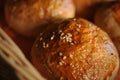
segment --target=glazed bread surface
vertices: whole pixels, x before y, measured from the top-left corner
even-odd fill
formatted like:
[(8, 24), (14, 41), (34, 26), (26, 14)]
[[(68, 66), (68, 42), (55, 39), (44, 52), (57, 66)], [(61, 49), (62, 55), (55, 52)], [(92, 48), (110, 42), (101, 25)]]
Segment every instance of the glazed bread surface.
[(114, 45), (107, 34), (102, 30), (98, 27), (91, 23), (86, 20), (79, 18), (81, 19), (79, 19), (73, 18), (75, 19), (64, 20), (66, 21), (49, 26), (46, 30), (39, 34), (39, 35), (33, 45), (31, 53), (32, 58), (32, 62), (33, 64), (43, 76), (49, 80), (113, 80), (117, 72), (119, 64), (119, 61), (118, 54)]
[(57, 19), (62, 19), (73, 18), (75, 14), (75, 8), (73, 3), (72, 0), (45, 0), (47, 1), (41, 0), (11, 0), (13, 1), (7, 0), (5, 3), (5, 16), (7, 24), (11, 27), (17, 32), (23, 35), (28, 36), (33, 36), (37, 34), (40, 30), (41, 25), (45, 24), (49, 22), (51, 22)]

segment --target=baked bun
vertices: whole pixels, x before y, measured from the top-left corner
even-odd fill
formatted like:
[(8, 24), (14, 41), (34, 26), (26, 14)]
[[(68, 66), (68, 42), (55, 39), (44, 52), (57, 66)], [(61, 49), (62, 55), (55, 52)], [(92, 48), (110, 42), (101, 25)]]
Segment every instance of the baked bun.
[(114, 2), (117, 0), (73, 0), (76, 8), (76, 16), (78, 16), (89, 19), (91, 20), (93, 17), (95, 12), (102, 3), (110, 2)]
[(106, 4), (104, 5), (99, 9), (98, 10), (96, 13), (94, 20), (95, 24), (97, 24), (99, 26), (109, 34), (117, 48), (120, 55), (120, 13), (119, 15), (120, 11), (120, 3), (116, 3), (114, 4)]
[(9, 26), (13, 28), (14, 30), (23, 35), (28, 36), (32, 36), (37, 34), (37, 32), (39, 32), (41, 25), (45, 24), (50, 21), (50, 22), (55, 20), (58, 19), (65, 19), (74, 17), (75, 13), (75, 8), (73, 3), (72, 0), (45, 0), (47, 1), (41, 0), (14, 0), (10, 1), (12, 0), (7, 0), (5, 4), (5, 14), (6, 20)]
[(43, 32), (41, 33), (40, 34), (34, 43), (31, 53), (32, 58), (32, 62), (33, 64), (43, 76), (49, 80), (113, 80), (117, 72), (119, 64), (119, 61), (118, 54), (115, 47), (106, 33), (92, 23), (80, 18), (81, 19), (72, 19), (64, 21), (59, 24), (56, 24), (49, 27)]

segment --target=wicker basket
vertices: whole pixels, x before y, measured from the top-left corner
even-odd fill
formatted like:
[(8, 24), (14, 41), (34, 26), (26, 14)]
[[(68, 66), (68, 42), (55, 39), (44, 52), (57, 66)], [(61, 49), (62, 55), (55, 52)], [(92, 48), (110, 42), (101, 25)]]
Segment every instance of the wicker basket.
[(45, 80), (37, 71), (25, 57), (22, 52), (17, 46), (8, 36), (0, 27), (0, 80)]

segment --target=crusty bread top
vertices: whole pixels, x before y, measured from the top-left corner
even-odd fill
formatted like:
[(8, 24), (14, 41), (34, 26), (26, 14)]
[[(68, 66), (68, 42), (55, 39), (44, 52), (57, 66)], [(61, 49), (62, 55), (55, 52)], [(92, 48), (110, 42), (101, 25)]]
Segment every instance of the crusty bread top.
[[(50, 26), (42, 33), (41, 32), (39, 36), (37, 39), (34, 44), (31, 52), (33, 65), (38, 69), (41, 74), (49, 80), (107, 80), (113, 77), (113, 73), (116, 68), (118, 68), (118, 55), (116, 49), (110, 39), (106, 33), (99, 28), (93, 24), (83, 19), (72, 19), (64, 21), (62, 23)], [(116, 70), (115, 73), (117, 72)]]
[(62, 19), (73, 18), (75, 15), (75, 8), (73, 3), (72, 0), (45, 0), (47, 1), (43, 0), (13, 0), (11, 1), (7, 0), (5, 4), (5, 14), (6, 20), (8, 25), (14, 29), (14, 30), (23, 35), (30, 36), (36, 36), (37, 32), (39, 32), (39, 30), (42, 24), (45, 24), (51, 21), (53, 21), (57, 19)]

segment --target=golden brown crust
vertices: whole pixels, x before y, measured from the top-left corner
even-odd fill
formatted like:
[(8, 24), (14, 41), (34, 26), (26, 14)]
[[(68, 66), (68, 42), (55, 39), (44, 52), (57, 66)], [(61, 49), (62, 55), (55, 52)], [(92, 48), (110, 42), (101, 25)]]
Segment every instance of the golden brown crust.
[(53, 21), (57, 19), (63, 19), (70, 18), (74, 17), (75, 11), (74, 5), (72, 1), (73, 0), (46, 0), (48, 1), (40, 0), (11, 0), (13, 1), (7, 0), (6, 4), (5, 5), (5, 12), (6, 20), (8, 24), (8, 25), (21, 34), (29, 36), (34, 35), (38, 32), (40, 28), (37, 27), (41, 27), (41, 25), (46, 23), (49, 22)]
[(50, 80), (109, 80), (117, 71), (113, 74), (112, 73), (113, 71), (118, 69), (119, 61), (117, 52), (113, 44), (107, 34), (104, 32), (99, 28), (93, 24), (83, 19), (72, 19), (64, 21), (63, 22), (59, 24), (53, 25), (49, 27), (42, 33), (41, 32), (39, 36), (33, 45), (31, 53), (33, 65), (36, 67), (43, 76)]
[(115, 3), (117, 4), (106, 4), (101, 7), (97, 12), (94, 19), (95, 23), (108, 33), (112, 39), (114, 43), (118, 50), (118, 51), (120, 55), (120, 16), (119, 11), (120, 13), (120, 3)]

